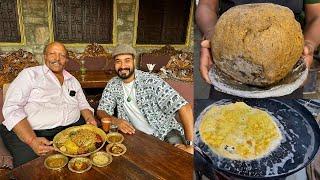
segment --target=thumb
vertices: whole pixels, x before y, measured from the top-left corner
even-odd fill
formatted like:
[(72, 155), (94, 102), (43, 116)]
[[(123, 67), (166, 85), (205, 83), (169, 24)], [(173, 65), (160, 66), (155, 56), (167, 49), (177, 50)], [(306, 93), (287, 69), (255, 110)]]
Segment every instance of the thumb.
[(47, 138), (42, 137), (38, 138), (40, 139), (40, 142), (46, 145), (51, 145), (53, 142), (46, 139)]
[(210, 48), (210, 41), (208, 40), (204, 40), (202, 41), (201, 42), (201, 47), (206, 48)]
[(310, 48), (308, 46), (304, 46), (303, 53), (304, 56), (308, 55), (310, 52)]
[(209, 72), (208, 67), (206, 67), (202, 66), (201, 68), (200, 66), (200, 72), (201, 76), (205, 81), (206, 83), (211, 84), (211, 82), (209, 78)]
[(208, 74), (204, 74), (203, 77), (206, 82), (207, 83), (211, 85), (211, 81)]

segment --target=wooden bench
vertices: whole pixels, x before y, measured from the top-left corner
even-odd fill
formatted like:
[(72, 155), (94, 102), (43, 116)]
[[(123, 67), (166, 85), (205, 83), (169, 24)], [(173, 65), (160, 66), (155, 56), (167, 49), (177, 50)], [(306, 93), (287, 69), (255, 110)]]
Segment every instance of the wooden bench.
[(84, 68), (86, 68), (86, 71), (110, 71), (114, 70), (113, 64), (112, 61), (112, 57), (111, 53), (106, 51), (102, 46), (96, 43), (93, 43), (88, 45), (82, 53), (76, 53), (72, 51), (68, 51), (68, 54), (69, 60), (66, 65), (65, 69), (68, 71), (80, 71), (81, 65), (81, 61), (83, 61)]
[[(1, 55), (0, 58), (0, 88), (1, 86), (0, 93), (0, 110), (1, 108), (0, 117), (0, 122), (4, 122), (4, 118), (2, 113), (2, 109), (5, 96), (7, 88), (9, 87), (10, 82), (12, 82), (21, 71), (25, 68), (39, 65), (39, 64), (34, 58), (32, 53), (19, 49), (21, 50), (16, 51), (6, 54)], [(2, 159), (2, 157), (7, 157), (11, 156), (10, 154), (6, 148), (4, 143), (3, 142), (1, 138), (0, 141), (0, 159)], [(0, 179), (6, 175), (10, 170), (9, 169), (4, 167), (0, 167)], [(11, 157), (11, 161), (6, 165), (11, 166), (12, 166), (12, 157)], [(3, 165), (2, 162), (0, 164)]]
[[(162, 71), (159, 69), (163, 68), (168, 71), (177, 76), (182, 71), (186, 71), (189, 73), (184, 78), (180, 78), (176, 76), (174, 78), (170, 76), (164, 78), (165, 81), (170, 85), (183, 97), (191, 104), (193, 105), (194, 100), (193, 81), (193, 53), (189, 52), (185, 52), (180, 50), (175, 50), (171, 45), (167, 45), (148, 53), (141, 53), (139, 57), (140, 57), (139, 66), (138, 66), (140, 70), (148, 72), (147, 64), (155, 64), (155, 66), (152, 72), (153, 72), (161, 76)], [(185, 59), (180, 59), (181, 55), (186, 56)]]

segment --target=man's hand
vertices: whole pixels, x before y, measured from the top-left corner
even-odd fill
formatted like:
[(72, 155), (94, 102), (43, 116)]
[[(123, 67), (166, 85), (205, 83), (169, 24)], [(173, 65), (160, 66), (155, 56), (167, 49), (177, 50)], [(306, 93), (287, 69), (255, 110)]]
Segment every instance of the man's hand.
[(88, 117), (90, 118), (86, 119), (86, 124), (90, 124), (96, 126), (97, 126), (97, 122), (95, 118), (93, 117)]
[(302, 56), (305, 62), (308, 69), (310, 69), (311, 66), (313, 61), (314, 49), (312, 44), (311, 44), (307, 41), (306, 40), (303, 51)]
[(41, 137), (35, 137), (29, 142), (31, 143), (28, 143), (29, 145), (37, 155), (42, 156), (40, 155), (45, 155), (50, 152), (55, 150), (53, 146), (51, 146), (53, 142), (46, 139), (47, 138)]
[(1, 158), (0, 163), (0, 168), (8, 168), (13, 169), (13, 157), (9, 155), (0, 155), (0, 160)]
[(194, 154), (194, 150), (193, 146), (189, 146), (182, 144), (175, 144), (175, 148), (176, 147), (185, 151), (191, 154)]
[(213, 63), (211, 54), (210, 49), (210, 41), (208, 40), (204, 40), (201, 42), (200, 57), (200, 72), (203, 79), (209, 84), (211, 84), (208, 73)]
[(4, 143), (3, 142), (2, 138), (0, 136), (0, 168), (8, 168), (12, 169), (13, 167), (13, 158), (10, 154), (6, 148)]
[(80, 111), (83, 118), (85, 119), (86, 123), (87, 124), (91, 124), (95, 126), (97, 126), (97, 122), (94, 117), (94, 115), (92, 111), (88, 109), (84, 109)]
[(135, 129), (130, 123), (123, 119), (119, 119), (115, 118), (113, 120), (113, 124), (117, 125), (119, 130), (120, 130), (124, 133), (130, 134), (134, 134), (135, 133)]

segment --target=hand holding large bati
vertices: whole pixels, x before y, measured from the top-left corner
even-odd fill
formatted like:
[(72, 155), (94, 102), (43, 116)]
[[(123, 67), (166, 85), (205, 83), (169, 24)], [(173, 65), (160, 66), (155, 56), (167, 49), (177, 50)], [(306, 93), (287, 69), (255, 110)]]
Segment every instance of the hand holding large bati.
[(303, 50), (304, 40), (300, 24), (296, 21), (293, 13), (289, 8), (282, 6), (269, 3), (259, 3), (255, 4), (249, 4), (236, 6), (230, 9), (220, 17), (216, 25), (211, 41), (211, 48), (214, 62), (220, 70), (234, 79), (242, 83), (258, 86), (267, 86), (278, 82), (282, 79), (289, 73), (300, 58)]

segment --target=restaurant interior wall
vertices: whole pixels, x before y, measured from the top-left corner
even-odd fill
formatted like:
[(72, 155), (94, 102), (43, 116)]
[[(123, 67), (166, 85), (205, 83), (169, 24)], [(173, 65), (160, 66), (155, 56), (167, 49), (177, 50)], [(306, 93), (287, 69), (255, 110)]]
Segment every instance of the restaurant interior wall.
[[(53, 16), (52, 15), (52, 8), (53, 0), (16, 0), (17, 4), (17, 9), (19, 21), (18, 20), (21, 36), (21, 42), (16, 43), (0, 42), (0, 53), (12, 52), (21, 49), (31, 52), (37, 60), (41, 63), (43, 62), (43, 57), (42, 53), (45, 45), (54, 40), (52, 37), (54, 36), (53, 32), (52, 23)], [(138, 53), (145, 52), (149, 52), (155, 49), (160, 49), (163, 45), (153, 45), (155, 44), (136, 45), (136, 31), (138, 20), (139, 0), (114, 0), (113, 9), (114, 22), (113, 23), (114, 28), (113, 33), (113, 44), (102, 44), (107, 51), (112, 51), (116, 44), (121, 43), (126, 43), (131, 44), (136, 48)], [(187, 32), (186, 43), (181, 45), (173, 45), (178, 50), (193, 51), (193, 24), (194, 0), (192, 0)], [(83, 52), (87, 44), (73, 43), (75, 44), (67, 44), (67, 49), (76, 52)]]

